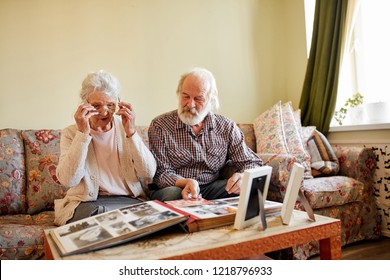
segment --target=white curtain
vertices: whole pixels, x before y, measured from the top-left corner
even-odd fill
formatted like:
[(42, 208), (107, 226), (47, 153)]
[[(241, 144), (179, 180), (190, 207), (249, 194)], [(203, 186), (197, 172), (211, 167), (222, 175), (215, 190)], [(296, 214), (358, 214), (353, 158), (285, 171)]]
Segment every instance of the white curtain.
[(360, 4), (361, 0), (350, 0), (348, 1), (346, 18), (345, 31), (345, 36), (343, 39), (343, 45), (342, 43), (343, 52), (344, 54), (347, 50), (349, 52), (353, 51), (354, 46), (354, 42), (352, 40), (353, 36), (353, 31), (358, 13), (360, 8)]

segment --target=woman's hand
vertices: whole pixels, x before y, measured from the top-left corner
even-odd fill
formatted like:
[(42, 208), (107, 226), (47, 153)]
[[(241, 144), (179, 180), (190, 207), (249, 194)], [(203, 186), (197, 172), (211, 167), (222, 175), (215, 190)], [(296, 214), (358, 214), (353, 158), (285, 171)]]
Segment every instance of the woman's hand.
[(120, 116), (121, 116), (124, 129), (126, 133), (127, 137), (131, 137), (136, 131), (135, 120), (135, 112), (134, 112), (131, 104), (129, 103), (123, 102), (119, 102), (118, 104), (119, 108), (118, 112), (116, 114)]
[(89, 119), (93, 116), (99, 114), (92, 105), (88, 103), (84, 103), (79, 106), (74, 115), (74, 118), (79, 131), (83, 133), (88, 134), (90, 133), (90, 129)]

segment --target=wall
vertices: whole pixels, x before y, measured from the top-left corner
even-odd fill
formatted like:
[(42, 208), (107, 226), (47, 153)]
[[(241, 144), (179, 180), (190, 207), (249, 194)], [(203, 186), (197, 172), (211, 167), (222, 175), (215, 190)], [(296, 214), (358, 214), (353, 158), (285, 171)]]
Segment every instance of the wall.
[[(138, 124), (147, 125), (155, 115), (177, 108), (175, 92), (177, 81), (181, 73), (194, 66), (205, 66), (215, 73), (219, 88), (222, 113), (238, 122), (252, 123), (255, 117), (279, 100), (293, 102), (294, 109), (298, 107), (306, 66), (306, 50), (303, 0), (70, 0), (0, 0), (0, 128), (36, 129), (45, 128), (62, 128), (73, 122), (73, 114), (79, 101), (78, 96), (81, 81), (88, 72), (104, 69), (116, 75), (122, 83), (122, 99), (132, 102), (136, 111)], [(390, 130), (377, 131), (333, 133), (328, 134), (330, 141), (353, 142), (359, 139), (368, 144), (377, 143), (377, 139), (390, 139)], [(377, 189), (386, 189), (384, 184)]]
[(194, 66), (208, 67), (215, 74), (219, 88), (222, 113), (239, 122), (252, 122), (256, 116), (279, 100), (285, 101), (293, 100), (294, 108), (298, 106), (306, 62), (306, 54), (303, 0), (82, 0), (0, 0), (0, 128), (12, 127), (22, 129), (61, 128), (73, 122), (73, 114), (79, 101), (78, 94), (82, 80), (88, 72), (104, 69), (111, 72), (119, 78), (122, 84), (122, 99), (132, 102), (137, 114), (137, 123), (141, 125), (149, 124), (154, 116), (177, 107), (175, 89), (180, 74)]

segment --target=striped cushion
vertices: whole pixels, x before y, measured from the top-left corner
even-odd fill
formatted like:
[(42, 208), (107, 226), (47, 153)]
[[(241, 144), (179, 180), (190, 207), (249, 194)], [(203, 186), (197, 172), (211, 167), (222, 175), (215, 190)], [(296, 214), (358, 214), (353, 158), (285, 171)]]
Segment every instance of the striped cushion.
[(307, 141), (307, 145), (310, 155), (311, 159), (312, 177), (326, 176), (330, 176), (337, 175), (339, 169), (339, 165), (338, 160), (330, 144), (327, 139), (322, 133), (317, 130), (316, 129)]

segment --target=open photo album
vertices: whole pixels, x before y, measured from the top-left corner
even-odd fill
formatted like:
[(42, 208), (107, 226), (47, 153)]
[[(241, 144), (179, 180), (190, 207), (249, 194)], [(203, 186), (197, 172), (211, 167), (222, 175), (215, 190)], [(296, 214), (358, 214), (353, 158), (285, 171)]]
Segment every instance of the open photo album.
[[(233, 224), (238, 210), (240, 197), (234, 197), (212, 200), (201, 199), (199, 200), (182, 200), (166, 201), (165, 203), (173, 207), (174, 210), (189, 216), (189, 219), (184, 224), (184, 229), (188, 232), (194, 232)], [(265, 215), (276, 213), (280, 213), (282, 207), (282, 203), (266, 200), (264, 206)]]
[[(201, 199), (199, 200), (178, 200), (162, 202), (155, 200), (143, 202), (90, 217), (55, 228), (49, 230), (49, 234), (57, 248), (60, 255), (64, 256), (97, 250), (113, 246), (132, 241), (145, 236), (173, 226), (178, 226), (179, 232), (194, 232), (233, 224), (236, 216), (240, 196), (228, 198), (212, 200)], [(265, 214), (281, 213), (282, 203), (270, 201), (265, 201)]]
[(165, 207), (163, 203), (156, 201), (148, 201), (132, 205), (90, 217), (49, 230), (52, 239), (56, 245), (61, 256), (87, 252), (116, 245), (136, 239), (186, 221), (188, 216), (175, 211), (171, 208)]

